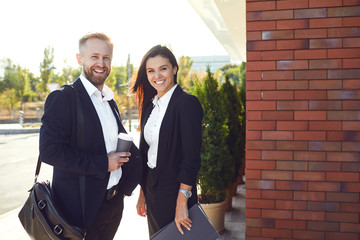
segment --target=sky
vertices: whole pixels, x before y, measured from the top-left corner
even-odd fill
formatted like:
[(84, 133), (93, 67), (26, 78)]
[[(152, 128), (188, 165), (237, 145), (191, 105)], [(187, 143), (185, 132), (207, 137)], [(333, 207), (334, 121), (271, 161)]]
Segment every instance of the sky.
[(97, 31), (107, 33), (114, 43), (113, 66), (125, 66), (129, 53), (131, 63), (138, 67), (143, 56), (152, 46), (159, 44), (170, 46), (177, 59), (181, 56), (201, 56), (228, 55), (225, 50), (192, 7), (187, 0), (103, 0), (99, 1), (85, 0), (1, 0), (0, 20), (1, 24), (0, 51), (0, 59), (9, 58), (16, 64), (28, 69), (36, 75), (39, 75), (39, 67), (44, 55), (44, 49), (50, 46), (54, 48), (54, 62), (55, 72), (60, 72), (63, 67), (67, 65), (78, 67), (75, 56), (78, 51), (78, 41), (80, 37), (89, 32)]

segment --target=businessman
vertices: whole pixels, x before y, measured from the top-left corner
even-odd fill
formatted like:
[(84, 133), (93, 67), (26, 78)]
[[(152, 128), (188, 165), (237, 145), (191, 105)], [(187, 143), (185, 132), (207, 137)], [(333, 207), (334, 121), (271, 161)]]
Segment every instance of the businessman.
[[(122, 217), (124, 195), (129, 196), (140, 181), (142, 170), (142, 165), (139, 151), (133, 143), (130, 152), (115, 152), (118, 133), (126, 131), (122, 125), (118, 109), (113, 98), (114, 93), (104, 84), (111, 71), (111, 64), (113, 53), (113, 44), (108, 36), (102, 33), (88, 33), (79, 40), (79, 52), (76, 56), (79, 64), (82, 68), (81, 76), (69, 87), (63, 87), (51, 93), (46, 100), (40, 135), (40, 155), (41, 161), (53, 166), (53, 174), (52, 187), (54, 196), (62, 213), (70, 223), (86, 230), (86, 240), (102, 240), (113, 239)], [(77, 107), (75, 90), (78, 94), (83, 114), (84, 136), (78, 136), (85, 141), (83, 149), (79, 149), (77, 143)], [(81, 176), (85, 176), (85, 188), (84, 211), (82, 211), (82, 204), (79, 180)]]

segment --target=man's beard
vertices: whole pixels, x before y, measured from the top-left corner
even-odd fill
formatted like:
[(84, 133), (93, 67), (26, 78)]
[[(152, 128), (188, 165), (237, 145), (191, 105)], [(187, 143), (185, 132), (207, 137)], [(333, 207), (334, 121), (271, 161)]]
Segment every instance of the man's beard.
[(99, 86), (104, 84), (109, 75), (109, 73), (106, 68), (105, 73), (103, 76), (96, 77), (98, 76), (94, 76), (94, 74), (92, 70), (92, 68), (88, 69), (85, 66), (84, 68), (84, 74), (87, 80), (91, 82), (94, 86)]

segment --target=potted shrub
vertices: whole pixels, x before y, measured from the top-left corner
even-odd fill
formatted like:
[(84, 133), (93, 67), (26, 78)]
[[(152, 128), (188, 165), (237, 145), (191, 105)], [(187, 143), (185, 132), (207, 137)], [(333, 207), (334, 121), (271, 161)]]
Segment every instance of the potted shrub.
[[(192, 94), (196, 95), (201, 103), (204, 111), (203, 123), (203, 135), (201, 155), (202, 162), (200, 170), (198, 174), (197, 183), (200, 192), (199, 201), (217, 231), (221, 233), (224, 229), (224, 216), (226, 208), (227, 190), (230, 186), (234, 175), (233, 161), (230, 155), (227, 143), (228, 132), (228, 128), (226, 124), (226, 115), (223, 100), (217, 83), (208, 67), (206, 79), (201, 83), (197, 82), (192, 89)], [(210, 210), (215, 210), (216, 213), (211, 213)]]

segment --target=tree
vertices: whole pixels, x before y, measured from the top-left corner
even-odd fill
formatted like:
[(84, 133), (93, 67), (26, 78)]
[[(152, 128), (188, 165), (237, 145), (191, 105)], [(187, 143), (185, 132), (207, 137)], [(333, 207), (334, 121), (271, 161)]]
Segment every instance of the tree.
[(185, 90), (189, 90), (189, 89), (191, 86), (191, 69), (193, 62), (193, 60), (189, 57), (181, 56), (178, 62), (179, 70), (178, 68), (177, 81), (178, 85), (182, 87)]
[(54, 53), (54, 48), (50, 46), (48, 46), (48, 47), (44, 49), (44, 56), (43, 60), (40, 64), (40, 78), (41, 82), (37, 88), (37, 89), (41, 95), (42, 98), (45, 98), (45, 96), (48, 91), (47, 87), (47, 83), (50, 81), (51, 71), (51, 67), (53, 67)]
[(16, 95), (15, 89), (11, 89), (7, 88), (0, 94), (0, 106), (4, 107), (8, 110), (10, 115), (11, 115), (12, 111), (18, 107), (19, 103), (19, 99)]

